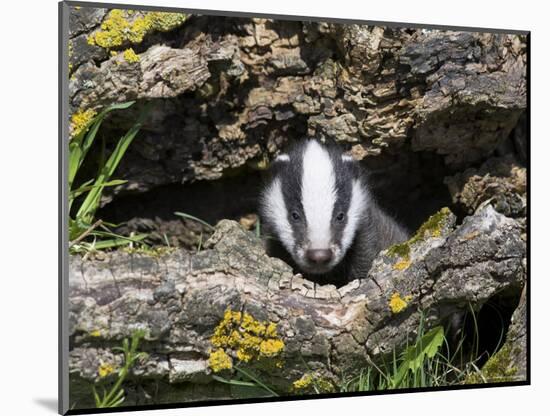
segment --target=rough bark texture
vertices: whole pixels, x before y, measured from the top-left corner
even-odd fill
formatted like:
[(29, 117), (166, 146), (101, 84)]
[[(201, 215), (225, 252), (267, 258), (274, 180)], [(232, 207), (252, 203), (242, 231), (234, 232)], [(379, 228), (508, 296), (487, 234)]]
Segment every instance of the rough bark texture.
[[(113, 102), (139, 101), (130, 111), (110, 114), (102, 128), (108, 144), (131, 125), (145, 102), (153, 102), (152, 112), (115, 174), (129, 182), (109, 190), (104, 213), (125, 206), (131, 217), (103, 218), (115, 222), (127, 221), (124, 232), (145, 231), (184, 246), (202, 233), (195, 223), (182, 224), (172, 211), (186, 211), (208, 220), (237, 217), (253, 211), (259, 172), (289, 142), (307, 135), (338, 143), (371, 170), (373, 190), (383, 206), (416, 214), (421, 220), (408, 223), (415, 228), (440, 206), (451, 204), (460, 221), (449, 211), (441, 211), (436, 227), (424, 227), (408, 245), (381, 252), (368, 276), (340, 288), (316, 285), (301, 278), (280, 260), (267, 257), (259, 240), (232, 221), (221, 221), (199, 254), (180, 249), (160, 257), (115, 251), (94, 259), (70, 258), (71, 399), (77, 407), (93, 407), (89, 383), (97, 380), (101, 363), (121, 364), (122, 356), (113, 349), (137, 328), (146, 328), (148, 335), (141, 348), (150, 353), (149, 359), (132, 370), (126, 405), (233, 397), (231, 386), (212, 382), (208, 360), (213, 348), (211, 337), (227, 310), (247, 312), (257, 320), (276, 323), (279, 338), (285, 343), (281, 368), (253, 360), (247, 364), (283, 392), (308, 371), (333, 384), (368, 364), (403, 348), (416, 332), (423, 309), (429, 326), (447, 322), (455, 312), (465, 312), (471, 303), (477, 310), (493, 298), (506, 295), (518, 300), (525, 286), (528, 140), (526, 126), (526, 41), (525, 36), (228, 17), (192, 16), (166, 30), (146, 30), (138, 41), (126, 39), (107, 49), (87, 40), (102, 31), (113, 12), (105, 9), (72, 8), (70, 26), (70, 107), (73, 114), (92, 109), (96, 111)], [(522, 296), (497, 360), (487, 363), (483, 378), (471, 382), (526, 379), (526, 298)], [(146, 12), (123, 13), (127, 25), (147, 17)], [(126, 59), (124, 52), (131, 46), (140, 59)]]
[[(525, 245), (517, 222), (498, 213), (488, 204), (454, 230), (455, 215), (446, 211), (438, 223), (420, 233), (411, 245), (407, 258), (388, 250), (381, 253), (366, 279), (355, 281), (339, 289), (333, 286), (318, 286), (294, 274), (281, 260), (267, 257), (259, 240), (235, 222), (221, 221), (201, 252), (191, 256), (182, 251), (157, 258), (119, 252), (111, 254), (101, 261), (82, 260), (79, 256), (71, 258), (70, 281), (70, 331), (72, 343), (70, 358), (71, 378), (75, 387), (98, 378), (98, 368), (102, 362), (117, 363), (112, 347), (138, 327), (145, 328), (149, 336), (142, 348), (151, 353), (150, 361), (134, 370), (134, 378), (145, 381), (156, 381), (172, 385), (172, 389), (160, 389), (155, 401), (171, 401), (178, 387), (183, 394), (190, 384), (202, 384), (212, 380), (208, 359), (214, 348), (211, 339), (226, 310), (247, 312), (257, 320), (276, 323), (278, 334), (285, 344), (281, 358), (283, 365), (266, 371), (258, 360), (247, 363), (281, 390), (289, 392), (292, 383), (310, 370), (337, 385), (344, 375), (353, 375), (362, 367), (403, 348), (418, 329), (421, 309), (425, 313), (428, 327), (442, 323), (453, 313), (465, 309), (470, 302), (477, 309), (494, 296), (504, 291), (520, 291), (525, 279), (524, 259)], [(201, 398), (217, 396), (215, 390)], [(221, 390), (222, 397), (229, 397), (229, 392)], [(524, 373), (509, 375), (522, 379)]]
[[(87, 45), (86, 38), (101, 30), (100, 23), (110, 16), (105, 9), (85, 13), (73, 9), (70, 102), (73, 112), (92, 108), (97, 109), (114, 101), (157, 99), (153, 115), (119, 171), (130, 182), (119, 189), (142, 191), (164, 184), (217, 179), (239, 167), (262, 167), (265, 158), (271, 158), (289, 141), (307, 134), (341, 143), (359, 159), (411, 151), (430, 151), (442, 155), (447, 166), (459, 169), (484, 160), (508, 137), (526, 106), (526, 49), (524, 36), (512, 35), (268, 20), (230, 17), (190, 16), (180, 27), (166, 33), (151, 32), (138, 44), (125, 44), (109, 49), (116, 54), (111, 57), (103, 47)], [(131, 45), (140, 56), (139, 62), (126, 62), (121, 51)], [(113, 118), (111, 128), (125, 126), (124, 120)], [(128, 20), (140, 17), (135, 13)]]

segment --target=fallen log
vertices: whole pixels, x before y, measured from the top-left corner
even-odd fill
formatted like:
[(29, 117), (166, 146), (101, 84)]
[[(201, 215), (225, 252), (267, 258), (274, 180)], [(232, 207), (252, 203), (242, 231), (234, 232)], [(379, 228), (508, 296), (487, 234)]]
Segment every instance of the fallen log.
[[(78, 407), (93, 406), (89, 383), (100, 380), (99, 368), (103, 364), (120, 365), (122, 358), (113, 348), (139, 328), (147, 334), (140, 348), (149, 353), (149, 358), (135, 367), (131, 374), (136, 390), (127, 391), (127, 404), (174, 402), (231, 397), (231, 386), (212, 382), (215, 370), (229, 377), (236, 364), (252, 370), (280, 391), (292, 392), (293, 384), (307, 373), (314, 373), (329, 392), (343, 377), (356, 374), (361, 368), (403, 349), (416, 333), (420, 320), (429, 328), (447, 321), (454, 313), (479, 308), (496, 295), (508, 291), (520, 294), (525, 282), (525, 244), (520, 223), (484, 205), (457, 227), (455, 216), (445, 208), (430, 218), (407, 243), (393, 246), (379, 254), (366, 278), (354, 281), (342, 287), (320, 286), (303, 278), (280, 260), (266, 255), (260, 240), (235, 222), (222, 220), (200, 252), (193, 254), (180, 250), (157, 256), (119, 251), (101, 254), (101, 259), (85, 259), (80, 256), (70, 256), (70, 362), (71, 396)], [(518, 380), (525, 377), (524, 362), (511, 377)], [(515, 319), (520, 320), (525, 313), (525, 307)], [(238, 339), (230, 339), (235, 329)]]

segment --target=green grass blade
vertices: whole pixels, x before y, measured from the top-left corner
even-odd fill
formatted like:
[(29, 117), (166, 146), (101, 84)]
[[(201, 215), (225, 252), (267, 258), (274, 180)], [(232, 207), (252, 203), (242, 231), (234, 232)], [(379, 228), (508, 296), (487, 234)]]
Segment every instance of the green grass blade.
[(273, 396), (277, 397), (280, 395), (277, 393), (269, 387), (262, 382), (256, 377), (250, 373), (236, 366), (234, 368), (240, 373), (254, 382), (260, 387), (262, 388), (273, 395)]
[(137, 122), (132, 127), (118, 142), (116, 147), (105, 164), (100, 175), (97, 178), (94, 184), (95, 186), (88, 194), (79, 209), (76, 216), (84, 220), (90, 222), (99, 206), (100, 200), (105, 183), (109, 181), (111, 176), (119, 165), (120, 161), (131, 143), (141, 128), (145, 114), (145, 112), (143, 112)]
[(253, 387), (258, 387), (255, 383), (237, 380), (231, 379), (226, 379), (217, 375), (212, 375), (212, 378), (217, 381), (222, 383), (227, 384), (238, 386)]
[(128, 182), (125, 180), (116, 179), (105, 183), (101, 185), (89, 185), (93, 180), (88, 181), (75, 190), (69, 193), (69, 198), (73, 200), (83, 194), (99, 186), (108, 187), (121, 185)]
[(184, 218), (193, 220), (205, 226), (211, 230), (213, 230), (215, 227), (205, 221), (193, 216), (192, 215), (180, 212), (174, 212), (175, 215), (180, 216)]

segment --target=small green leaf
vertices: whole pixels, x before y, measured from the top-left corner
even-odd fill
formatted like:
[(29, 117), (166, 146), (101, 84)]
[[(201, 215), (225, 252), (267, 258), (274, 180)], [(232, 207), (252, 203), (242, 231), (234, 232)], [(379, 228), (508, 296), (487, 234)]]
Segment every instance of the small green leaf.
[(406, 348), (403, 354), (403, 360), (392, 379), (392, 384), (393, 388), (398, 387), (406, 375), (408, 371), (415, 372), (419, 370), (423, 365), (426, 359), (431, 359), (437, 354), (444, 341), (444, 331), (442, 326), (437, 326), (426, 333), (413, 345)]
[(174, 212), (175, 215), (180, 216), (184, 218), (193, 220), (200, 223), (210, 229), (213, 230), (215, 227), (205, 221), (193, 216), (192, 215), (180, 212)]

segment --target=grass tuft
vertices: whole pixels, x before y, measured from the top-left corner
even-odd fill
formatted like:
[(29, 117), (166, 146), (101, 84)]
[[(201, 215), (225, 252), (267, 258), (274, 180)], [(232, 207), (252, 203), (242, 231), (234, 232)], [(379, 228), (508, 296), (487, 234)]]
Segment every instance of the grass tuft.
[[(72, 253), (88, 252), (92, 251), (118, 247), (140, 242), (145, 238), (146, 234), (135, 235), (128, 237), (117, 235), (109, 229), (109, 224), (95, 218), (95, 213), (99, 207), (103, 190), (107, 187), (121, 185), (127, 181), (111, 178), (128, 148), (141, 128), (147, 111), (143, 111), (134, 125), (119, 140), (115, 148), (106, 161), (102, 158), (96, 177), (76, 186), (75, 179), (80, 171), (94, 142), (104, 119), (111, 111), (127, 109), (135, 103), (131, 102), (114, 104), (106, 108), (98, 114), (90, 113), (89, 117), (81, 118), (78, 128), (74, 130), (69, 142), (69, 170), (68, 174), (69, 190), (69, 211), (74, 213), (69, 219), (69, 248)], [(72, 208), (75, 203), (79, 204), (76, 210)]]

